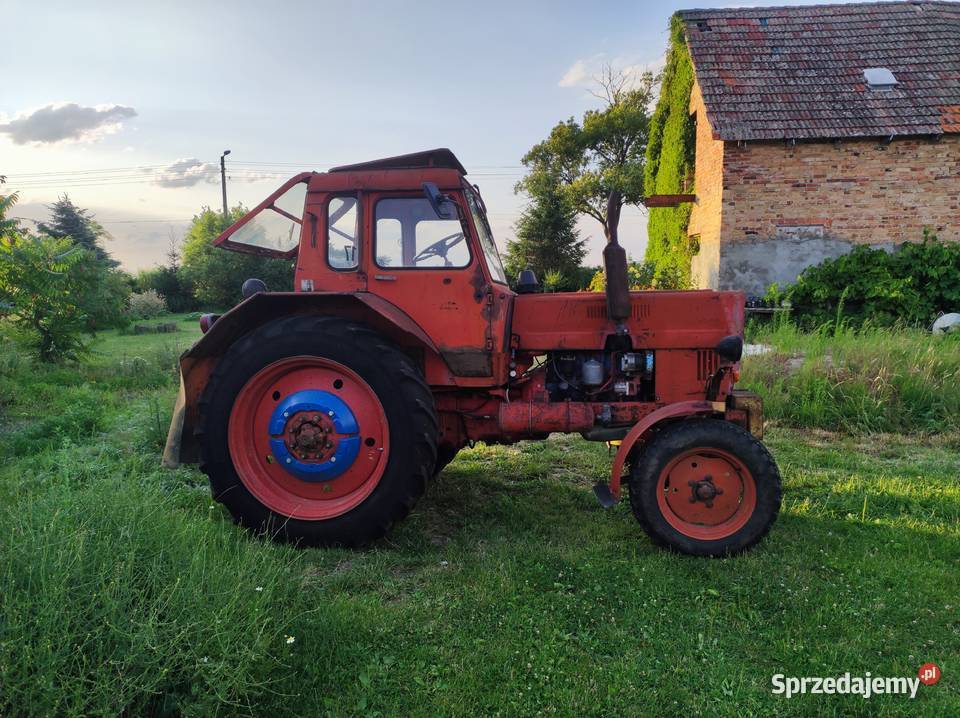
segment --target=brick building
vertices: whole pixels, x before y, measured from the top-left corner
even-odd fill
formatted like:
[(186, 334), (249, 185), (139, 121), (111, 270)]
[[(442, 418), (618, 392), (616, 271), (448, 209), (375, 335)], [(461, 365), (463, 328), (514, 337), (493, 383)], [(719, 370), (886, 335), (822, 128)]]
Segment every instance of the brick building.
[(744, 289), (749, 294), (762, 294), (771, 282), (790, 284), (804, 267), (846, 252), (859, 242), (887, 247), (921, 239), (926, 226), (945, 239), (960, 239), (960, 2), (894, 2), (817, 6), (683, 11), (679, 13), (695, 71), (689, 109), (696, 122), (694, 202), (687, 233), (700, 239), (692, 264), (693, 279), (702, 287)]

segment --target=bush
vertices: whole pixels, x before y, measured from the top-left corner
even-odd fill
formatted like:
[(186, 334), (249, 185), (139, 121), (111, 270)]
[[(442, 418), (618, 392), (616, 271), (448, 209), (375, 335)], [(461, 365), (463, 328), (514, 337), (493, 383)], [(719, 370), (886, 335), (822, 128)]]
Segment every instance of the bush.
[(131, 294), (129, 301), (129, 313), (133, 318), (140, 319), (148, 319), (155, 318), (167, 313), (167, 306), (163, 298), (154, 289), (149, 289), (140, 293)]
[(48, 362), (76, 358), (87, 349), (82, 334), (122, 325), (126, 322), (123, 310), (128, 290), (122, 275), (92, 253), (68, 239), (12, 233), (0, 238), (0, 302), (16, 330), (15, 336), (41, 361)]
[[(688, 282), (686, 277), (682, 272), (665, 267), (658, 268), (654, 263), (649, 261), (641, 262), (629, 261), (628, 266), (628, 285), (631, 290), (642, 290), (659, 289), (663, 290), (688, 288)], [(595, 271), (586, 291), (597, 292), (605, 292), (605, 274), (602, 268)]]
[(148, 290), (155, 290), (164, 300), (169, 311), (177, 313), (195, 310), (199, 307), (197, 301), (193, 294), (193, 288), (184, 275), (182, 268), (178, 265), (170, 265), (141, 271), (136, 278), (134, 291), (141, 292)]
[(928, 326), (940, 312), (960, 311), (960, 244), (941, 241), (926, 231), (922, 243), (904, 243), (891, 252), (860, 245), (848, 254), (805, 269), (798, 278), (797, 283), (781, 291), (774, 289), (771, 295), (778, 294), (792, 303), (794, 316), (804, 325), (809, 326), (840, 320), (857, 325), (867, 322), (876, 325), (891, 325), (899, 321), (914, 325)]

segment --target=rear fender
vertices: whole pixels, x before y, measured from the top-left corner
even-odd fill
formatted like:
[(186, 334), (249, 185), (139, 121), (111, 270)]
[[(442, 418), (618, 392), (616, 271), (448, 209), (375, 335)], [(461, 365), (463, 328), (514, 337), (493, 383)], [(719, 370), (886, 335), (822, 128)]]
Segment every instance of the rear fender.
[(182, 463), (198, 463), (199, 448), (196, 436), (200, 399), (219, 360), (240, 337), (270, 321), (292, 315), (322, 314), (339, 316), (368, 326), (394, 341), (400, 347), (433, 355), (436, 359), (432, 364), (442, 363), (439, 350), (423, 329), (404, 312), (388, 301), (372, 294), (298, 293), (257, 293), (218, 318), (207, 332), (187, 351), (180, 357), (181, 386), (171, 423), (163, 456), (163, 466), (174, 468)]

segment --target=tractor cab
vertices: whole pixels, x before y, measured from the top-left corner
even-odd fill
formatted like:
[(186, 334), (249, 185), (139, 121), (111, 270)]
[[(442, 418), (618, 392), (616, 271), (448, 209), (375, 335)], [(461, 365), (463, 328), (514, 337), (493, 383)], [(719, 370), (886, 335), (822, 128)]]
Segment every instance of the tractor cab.
[[(482, 273), (485, 280), (506, 286), (507, 282), (478, 188), (466, 181), (466, 171), (450, 150), (441, 149), (334, 168), (325, 173), (301, 173), (286, 182), (263, 202), (220, 235), (214, 244), (230, 250), (284, 259), (297, 258), (296, 291), (335, 291), (347, 284), (353, 289), (370, 289), (369, 277), (399, 272), (415, 281), (430, 271), (451, 272), (457, 270)], [(401, 276), (391, 277), (384, 281), (399, 281)]]
[[(221, 234), (215, 244), (226, 249), (282, 259), (296, 259), (294, 293), (344, 293), (356, 296), (371, 294), (383, 299), (419, 327), (433, 341), (444, 364), (431, 367), (432, 373), (448, 371), (455, 381), (499, 383), (507, 368), (495, 359), (504, 348), (505, 320), (512, 297), (478, 188), (467, 181), (465, 169), (450, 150), (441, 149), (334, 168), (324, 173), (303, 173), (291, 178), (257, 207)], [(271, 291), (284, 291), (288, 288), (270, 287)]]

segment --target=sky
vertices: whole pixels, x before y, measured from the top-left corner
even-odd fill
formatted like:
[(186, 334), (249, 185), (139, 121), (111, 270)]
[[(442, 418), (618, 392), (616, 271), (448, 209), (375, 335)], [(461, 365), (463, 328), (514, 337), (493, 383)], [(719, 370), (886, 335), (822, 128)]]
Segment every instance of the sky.
[[(38, 221), (49, 216), (45, 206), (66, 192), (77, 205), (90, 209), (113, 238), (105, 246), (131, 272), (162, 263), (171, 241), (182, 237), (191, 217), (204, 206), (221, 207), (219, 157), (227, 148), (228, 202), (254, 206), (293, 173), (438, 147), (452, 148), (480, 188), (501, 250), (527, 200), (512, 189), (523, 174), (521, 157), (560, 121), (600, 105), (588, 90), (605, 63), (628, 73), (662, 67), (671, 13), (680, 8), (731, 6), (722, 2), (487, 2), (479, 3), (294, 0), (220, 2), (167, 0), (151, 3), (2, 0), (5, 32), (3, 59), (4, 89), (0, 96), (0, 174), (8, 178), (0, 191), (21, 193), (14, 215)], [(644, 210), (628, 207), (621, 221), (621, 242), (633, 258), (642, 258), (646, 242)], [(579, 222), (588, 248), (587, 262), (599, 265), (604, 233), (594, 219)]]

